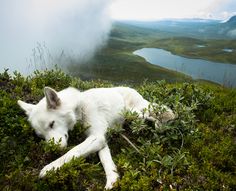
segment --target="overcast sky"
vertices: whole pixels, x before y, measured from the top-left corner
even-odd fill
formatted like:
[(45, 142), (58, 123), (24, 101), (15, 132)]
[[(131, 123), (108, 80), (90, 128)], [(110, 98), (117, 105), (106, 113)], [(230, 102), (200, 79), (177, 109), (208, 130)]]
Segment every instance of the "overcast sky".
[(221, 19), (223, 20), (228, 18), (231, 16), (236, 14), (236, 0), (113, 0), (111, 7), (111, 14), (113, 19), (122, 20), (152, 20), (168, 18), (200, 18)]

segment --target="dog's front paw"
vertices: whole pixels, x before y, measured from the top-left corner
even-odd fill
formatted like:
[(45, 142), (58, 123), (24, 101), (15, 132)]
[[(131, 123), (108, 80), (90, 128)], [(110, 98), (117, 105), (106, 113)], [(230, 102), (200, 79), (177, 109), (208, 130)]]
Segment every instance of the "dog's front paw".
[(45, 176), (48, 171), (55, 170), (59, 168), (59, 166), (54, 163), (56, 162), (53, 162), (49, 164), (44, 167), (40, 172), (39, 177), (41, 178)]
[(117, 181), (119, 178), (119, 177), (118, 173), (114, 172), (114, 174), (107, 176), (107, 182), (105, 188), (107, 190), (108, 190), (112, 189), (114, 185)]

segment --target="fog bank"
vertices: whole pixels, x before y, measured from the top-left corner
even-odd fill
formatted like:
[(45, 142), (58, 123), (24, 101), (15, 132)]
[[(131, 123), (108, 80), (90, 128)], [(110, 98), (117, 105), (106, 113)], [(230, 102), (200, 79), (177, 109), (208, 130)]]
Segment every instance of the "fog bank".
[(4, 68), (8, 68), (12, 71), (17, 70), (25, 74), (27, 74), (36, 69), (41, 69), (50, 68), (56, 64), (64, 67), (71, 60), (76, 60), (78, 63), (87, 60), (92, 57), (96, 50), (105, 43), (109, 33), (111, 24), (108, 8), (109, 9), (110, 0), (25, 0), (2, 0), (0, 7), (0, 23), (1, 27), (0, 38), (0, 69), (2, 72)]

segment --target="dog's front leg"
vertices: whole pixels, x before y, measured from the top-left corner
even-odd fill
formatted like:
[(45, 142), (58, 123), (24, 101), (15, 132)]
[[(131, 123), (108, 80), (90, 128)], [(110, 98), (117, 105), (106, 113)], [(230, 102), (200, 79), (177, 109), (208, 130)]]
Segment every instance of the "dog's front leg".
[(41, 171), (39, 176), (42, 177), (46, 175), (46, 172), (54, 169), (55, 170), (59, 168), (64, 164), (68, 162), (73, 158), (75, 157), (76, 158), (83, 156), (85, 157), (86, 156), (92, 153), (96, 152), (100, 150), (106, 145), (104, 136), (90, 135), (86, 140), (77, 146), (76, 146), (65, 154), (56, 160), (45, 166)]
[(103, 149), (102, 148), (99, 152), (99, 157), (105, 171), (107, 181), (106, 184), (105, 189), (110, 189), (112, 188), (114, 183), (116, 182), (119, 177), (116, 166), (113, 161), (111, 155), (110, 150), (107, 144), (106, 145)]

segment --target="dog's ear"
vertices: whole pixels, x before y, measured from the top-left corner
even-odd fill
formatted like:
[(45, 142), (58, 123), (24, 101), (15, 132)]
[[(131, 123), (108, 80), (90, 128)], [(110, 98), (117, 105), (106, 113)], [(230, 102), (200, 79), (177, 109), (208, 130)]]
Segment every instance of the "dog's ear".
[(20, 100), (17, 101), (18, 104), (26, 113), (28, 116), (30, 114), (32, 110), (35, 105), (24, 102)]
[(57, 92), (53, 89), (49, 87), (45, 87), (44, 89), (44, 93), (46, 97), (47, 105), (48, 109), (55, 109), (59, 106), (60, 106), (61, 101), (60, 100), (60, 99), (57, 94)]

